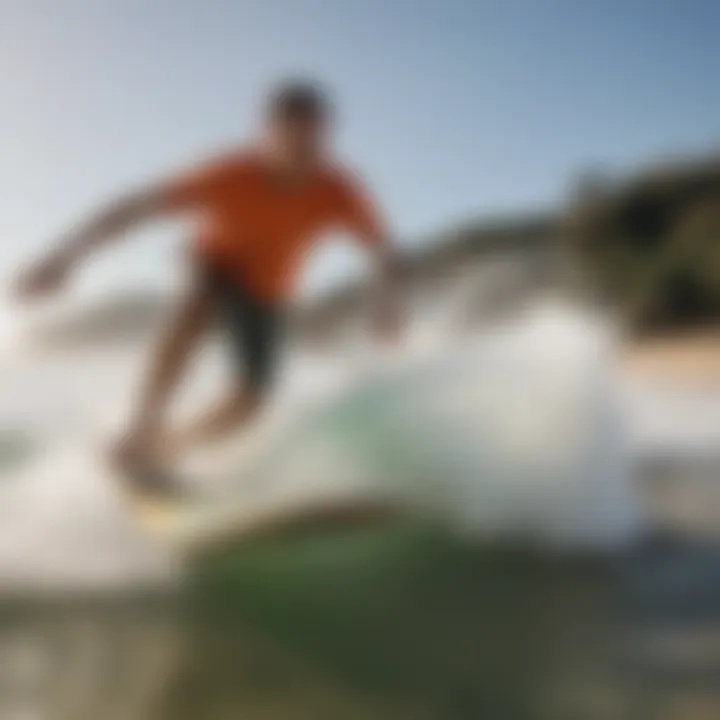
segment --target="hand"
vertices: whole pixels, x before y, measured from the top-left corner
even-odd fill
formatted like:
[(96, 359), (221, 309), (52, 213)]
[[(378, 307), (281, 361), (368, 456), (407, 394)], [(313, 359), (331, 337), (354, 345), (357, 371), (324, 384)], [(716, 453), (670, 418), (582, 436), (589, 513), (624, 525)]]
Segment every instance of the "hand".
[(19, 275), (15, 283), (14, 294), (21, 299), (35, 298), (55, 293), (62, 289), (67, 281), (73, 266), (65, 257), (52, 257), (31, 266)]

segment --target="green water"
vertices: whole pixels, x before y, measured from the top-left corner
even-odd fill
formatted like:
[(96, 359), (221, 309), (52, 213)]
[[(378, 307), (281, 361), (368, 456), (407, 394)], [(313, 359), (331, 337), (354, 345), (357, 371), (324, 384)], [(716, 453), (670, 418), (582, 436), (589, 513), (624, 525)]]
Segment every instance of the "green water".
[[(82, 720), (225, 720), (229, 718), (335, 720), (522, 718), (563, 720), (687, 717), (661, 714), (659, 708), (671, 707), (668, 697), (695, 704), (708, 700), (704, 687), (696, 683), (691, 691), (664, 676), (660, 700), (658, 675), (669, 668), (648, 668), (632, 632), (653, 614), (644, 596), (659, 597), (667, 577), (650, 562), (617, 566), (570, 559), (550, 561), (526, 550), (469, 547), (427, 528), (395, 523), (378, 527), (296, 533), (239, 550), (231, 548), (199, 563), (194, 583), (182, 596), (168, 600), (7, 607), (0, 617), (0, 716)], [(665, 617), (669, 608), (656, 606), (654, 615)]]

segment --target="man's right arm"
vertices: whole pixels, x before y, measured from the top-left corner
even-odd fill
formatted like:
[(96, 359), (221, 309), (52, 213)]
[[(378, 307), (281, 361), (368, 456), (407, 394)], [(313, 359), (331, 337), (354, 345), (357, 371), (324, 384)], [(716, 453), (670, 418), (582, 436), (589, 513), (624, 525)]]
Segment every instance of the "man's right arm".
[(168, 210), (168, 197), (165, 187), (157, 187), (123, 197), (111, 203), (96, 214), (63, 237), (53, 249), (21, 273), (16, 284), (16, 293), (22, 297), (30, 297), (54, 292), (60, 289), (74, 269), (95, 251), (107, 245), (127, 231), (140, 224), (163, 214)]
[(181, 176), (120, 198), (109, 204), (91, 218), (63, 237), (50, 252), (31, 265), (18, 277), (15, 290), (19, 297), (32, 297), (52, 293), (60, 290), (76, 267), (94, 252), (108, 245), (128, 231), (139, 225), (170, 213), (190, 209), (202, 203), (203, 199), (223, 176), (223, 164), (218, 161), (202, 165)]

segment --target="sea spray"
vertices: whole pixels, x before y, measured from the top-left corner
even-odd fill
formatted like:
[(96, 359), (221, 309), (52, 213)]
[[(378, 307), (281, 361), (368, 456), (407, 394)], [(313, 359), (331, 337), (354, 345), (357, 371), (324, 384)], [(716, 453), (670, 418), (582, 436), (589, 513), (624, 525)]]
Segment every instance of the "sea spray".
[(548, 304), (450, 347), (408, 356), (400, 367), (374, 371), (348, 391), (301, 415), (266, 446), (250, 475), (266, 485), (268, 494), (302, 486), (330, 494), (351, 489), (391, 499), (447, 520), (464, 533), (483, 538), (525, 539), (556, 547), (605, 549), (624, 547), (638, 535), (643, 524), (631, 486), (631, 462), (617, 400), (611, 332), (596, 319), (562, 305)]
[[(470, 537), (529, 538), (556, 547), (617, 547), (625, 545), (642, 525), (630, 485), (629, 460), (624, 448), (625, 434), (614, 408), (612, 333), (598, 320), (562, 303), (543, 303), (494, 323), (485, 323), (459, 337), (445, 310), (435, 316), (416, 316), (399, 346), (375, 350), (358, 335), (328, 355), (290, 352), (282, 383), (268, 413), (252, 432), (227, 442), (228, 452), (210, 447), (194, 464), (196, 482), (227, 515), (240, 508), (246, 518), (279, 507), (303, 506), (322, 498), (399, 500), (418, 514), (430, 514)], [(40, 454), (30, 453), (3, 476), (0, 501), (4, 520), (0, 525), (0, 578), (4, 587), (12, 585), (88, 588), (163, 582), (176, 572), (176, 553), (143, 533), (114, 493), (112, 477), (101, 457), (106, 444), (119, 432), (133, 402), (148, 350), (135, 338), (119, 346), (92, 345), (21, 357), (2, 379), (3, 415), (14, 431), (32, 439)], [(210, 348), (183, 394), (182, 411), (193, 412), (214, 397), (227, 373), (222, 354)]]

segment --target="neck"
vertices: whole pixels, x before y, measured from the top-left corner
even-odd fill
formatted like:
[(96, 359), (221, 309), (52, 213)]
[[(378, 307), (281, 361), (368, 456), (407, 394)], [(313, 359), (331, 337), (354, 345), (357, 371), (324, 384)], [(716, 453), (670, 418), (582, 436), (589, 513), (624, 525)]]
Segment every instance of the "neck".
[(318, 166), (317, 162), (312, 156), (303, 157), (284, 151), (284, 149), (270, 146), (267, 151), (266, 156), (274, 176), (282, 182), (290, 184), (301, 183), (313, 175)]

